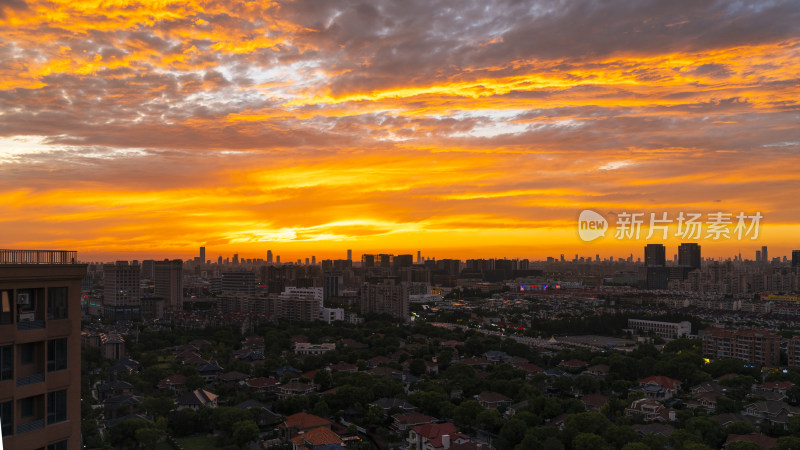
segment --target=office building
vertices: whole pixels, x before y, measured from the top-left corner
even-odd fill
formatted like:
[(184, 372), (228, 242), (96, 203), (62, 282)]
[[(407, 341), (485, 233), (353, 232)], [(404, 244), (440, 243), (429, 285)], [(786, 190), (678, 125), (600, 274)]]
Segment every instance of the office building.
[(645, 247), (645, 256), (644, 260), (646, 266), (665, 266), (666, 262), (666, 258), (665, 247), (663, 244), (647, 244)]
[(686, 336), (691, 334), (691, 323), (687, 321), (678, 322), (678, 323), (654, 321), (638, 319), (628, 319), (628, 328), (636, 331), (640, 334), (644, 334), (653, 333), (663, 338), (674, 339)]
[(271, 264), (272, 262), (273, 264), (273, 255), (271, 250), (268, 250), (267, 253), (267, 263)]
[(155, 296), (165, 300), (165, 308), (179, 310), (183, 308), (183, 276), (182, 269), (183, 265), (181, 260), (171, 260), (157, 261), (154, 266), (155, 278), (154, 288)]
[(362, 265), (361, 263), (362, 268), (368, 268), (375, 267), (375, 255), (367, 254), (362, 254)]
[(361, 313), (365, 315), (370, 313), (385, 314), (405, 321), (409, 321), (409, 295), (406, 283), (400, 283), (395, 279), (387, 278), (375, 283), (365, 283), (362, 285), (361, 298)]
[(762, 246), (761, 253), (762, 262), (767, 263), (771, 262), (770, 261), (768, 255), (768, 253), (767, 246)]
[(776, 366), (780, 364), (780, 347), (781, 337), (775, 334), (764, 330), (749, 329), (745, 330), (739, 330), (715, 328), (710, 328), (701, 332), (704, 356), (710, 358), (723, 358), (738, 359), (750, 364), (762, 366)]
[(792, 267), (796, 267), (794, 268), (800, 267), (800, 250), (793, 250), (792, 253)]
[(347, 259), (348, 261), (352, 261), (352, 251), (353, 250), (349, 249), (347, 251)]
[(87, 265), (75, 264), (76, 251), (0, 250), (0, 420), (2, 424), (2, 441), (4, 449), (79, 449), (81, 445), (81, 382), (80, 287)]
[(104, 280), (103, 315), (106, 320), (140, 320), (140, 267), (136, 264), (130, 264), (126, 261), (118, 261), (114, 264), (103, 264)]
[(691, 267), (695, 269), (699, 269), (701, 265), (701, 246), (696, 243), (683, 243), (679, 245), (678, 256), (678, 265)]
[(240, 271), (238, 272), (229, 272), (221, 274), (220, 287), (220, 292), (241, 293), (249, 295), (254, 295), (256, 286), (255, 277), (255, 273), (250, 271)]
[(762, 262), (762, 253), (760, 250), (756, 250), (755, 254), (755, 258), (756, 262)]
[(201, 246), (199, 250), (199, 260), (201, 264), (205, 264), (206, 262), (206, 254), (205, 250), (206, 250), (204, 246)]

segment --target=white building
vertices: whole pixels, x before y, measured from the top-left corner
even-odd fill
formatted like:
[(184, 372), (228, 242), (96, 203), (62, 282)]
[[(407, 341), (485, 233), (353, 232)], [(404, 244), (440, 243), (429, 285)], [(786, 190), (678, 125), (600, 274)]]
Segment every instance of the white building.
[(691, 333), (691, 323), (687, 321), (683, 321), (678, 323), (665, 322), (637, 319), (628, 319), (628, 328), (632, 329), (641, 334), (654, 333), (663, 338), (673, 339), (690, 335)]

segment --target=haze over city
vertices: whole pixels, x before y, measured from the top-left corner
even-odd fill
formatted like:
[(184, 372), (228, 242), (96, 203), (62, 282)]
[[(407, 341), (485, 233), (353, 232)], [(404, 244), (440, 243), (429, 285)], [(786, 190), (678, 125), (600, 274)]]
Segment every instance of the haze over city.
[(262, 259), (268, 248), (290, 260), (312, 256), (337, 259), (349, 247), (357, 253), (423, 253), (442, 258), (506, 257), (533, 258), (571, 254), (625, 257), (651, 242), (675, 248), (682, 239), (635, 241), (606, 237), (586, 244), (577, 237), (577, 215), (586, 208), (606, 215), (623, 211), (676, 215), (682, 211), (764, 214), (758, 240), (701, 241), (706, 257), (730, 257), (769, 245), (773, 255), (789, 255), (800, 229), (798, 100), (800, 92), (800, 12), (795, 2), (644, 1), (640, 2), (413, 2), (253, 1), (80, 2), (31, 0), (0, 3), (0, 208), (7, 213), (1, 221), (0, 248), (53, 248), (78, 250), (82, 260), (191, 257), (202, 244), (212, 253)]

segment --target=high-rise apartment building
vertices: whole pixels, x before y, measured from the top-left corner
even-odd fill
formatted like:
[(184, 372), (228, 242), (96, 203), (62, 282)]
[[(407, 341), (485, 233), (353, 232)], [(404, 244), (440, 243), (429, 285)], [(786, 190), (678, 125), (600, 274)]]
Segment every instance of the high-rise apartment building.
[(183, 305), (183, 276), (182, 269), (183, 265), (182, 261), (178, 259), (170, 261), (165, 259), (164, 261), (157, 261), (154, 265), (155, 296), (164, 299), (166, 309), (182, 309)]
[(704, 356), (711, 358), (725, 358), (738, 359), (754, 365), (776, 366), (780, 364), (780, 349), (781, 337), (768, 331), (755, 329), (741, 330), (714, 328), (709, 328), (700, 333), (702, 337)]
[(140, 268), (138, 264), (130, 264), (126, 261), (118, 261), (114, 264), (107, 264), (103, 265), (104, 279), (104, 295), (103, 302), (104, 318), (111, 320), (138, 320), (140, 316)]
[(665, 247), (663, 244), (647, 244), (645, 247), (645, 256), (644, 260), (646, 266), (665, 266), (666, 262), (666, 258)]
[(199, 261), (201, 264), (205, 264), (206, 262), (206, 254), (205, 250), (206, 250), (204, 246), (201, 246), (199, 249)]
[(800, 250), (793, 250), (792, 253), (792, 267), (800, 267)]
[(363, 283), (361, 293), (361, 313), (366, 314), (370, 313), (387, 314), (392, 317), (401, 319), (405, 321), (409, 321), (409, 297), (407, 285), (404, 283), (400, 283), (395, 279), (388, 278), (379, 281), (378, 283)]
[(2, 424), (2, 441), (4, 449), (77, 449), (81, 446), (80, 301), (80, 284), (86, 273), (86, 265), (75, 264), (76, 252), (60, 251), (0, 250), (0, 420)]
[(688, 266), (697, 269), (699, 269), (701, 265), (701, 246), (696, 243), (683, 243), (679, 245), (678, 256), (678, 263), (682, 266)]
[(267, 253), (267, 263), (273, 263), (273, 255), (271, 250), (268, 250)]
[(347, 259), (348, 261), (352, 261), (352, 251), (353, 250), (349, 249), (347, 251)]
[(770, 261), (768, 255), (768, 251), (767, 246), (762, 246), (761, 254), (762, 260), (762, 262), (767, 263), (771, 262)]

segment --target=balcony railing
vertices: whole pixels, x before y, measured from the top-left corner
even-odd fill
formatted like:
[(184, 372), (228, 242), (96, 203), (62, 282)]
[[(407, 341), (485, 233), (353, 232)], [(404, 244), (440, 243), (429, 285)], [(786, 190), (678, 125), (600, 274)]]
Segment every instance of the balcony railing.
[(18, 250), (0, 249), (0, 264), (75, 264), (77, 261), (77, 251), (57, 250)]
[(39, 430), (44, 428), (45, 423), (44, 419), (34, 421), (30, 422), (17, 426), (17, 434), (20, 434), (33, 431)]
[(18, 330), (22, 331), (25, 330), (41, 329), (45, 328), (45, 320), (31, 320), (29, 321), (22, 321), (18, 322)]
[(44, 373), (39, 373), (23, 377), (18, 378), (16, 383), (17, 387), (31, 384), (44, 382)]

